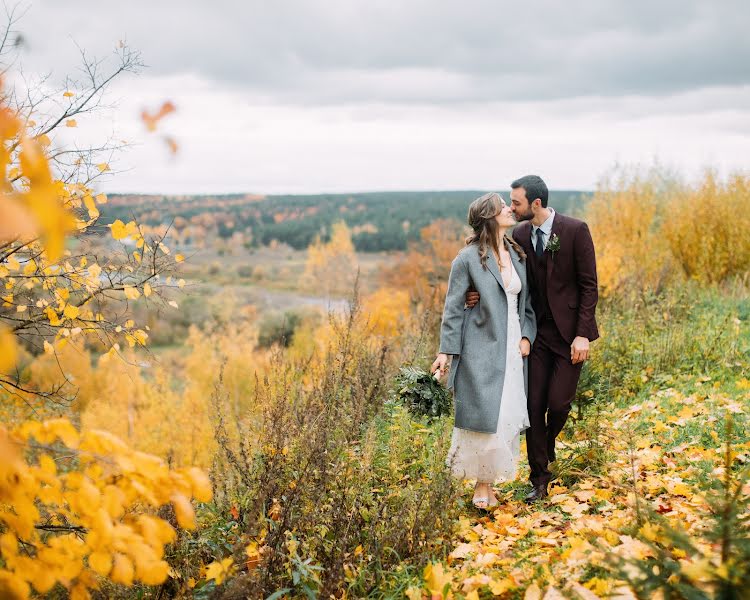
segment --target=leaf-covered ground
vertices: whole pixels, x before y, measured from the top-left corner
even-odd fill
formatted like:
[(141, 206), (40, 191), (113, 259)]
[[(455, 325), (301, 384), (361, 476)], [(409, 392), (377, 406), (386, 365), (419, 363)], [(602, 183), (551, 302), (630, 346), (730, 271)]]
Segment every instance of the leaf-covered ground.
[[(700, 582), (702, 573), (714, 567), (719, 549), (701, 540), (700, 532), (708, 510), (705, 494), (710, 484), (724, 474), (728, 417), (733, 422), (732, 455), (736, 466), (750, 461), (750, 438), (746, 415), (750, 401), (750, 380), (729, 375), (723, 382), (704, 377), (682, 378), (601, 410), (596, 419), (598, 427), (572, 423), (566, 429), (567, 439), (558, 439), (558, 478), (551, 486), (548, 501), (530, 506), (525, 504), (527, 465), (521, 464), (516, 482), (494, 486), (501, 504), (490, 513), (471, 512), (460, 519), (459, 535), (447, 563), (434, 563), (425, 569), (423, 586), (412, 586), (407, 593), (410, 598), (443, 597), (474, 599), (497, 596), (535, 598), (634, 598), (632, 590), (616, 577), (611, 567), (618, 556), (640, 560), (654, 555), (649, 541), (666, 548), (685, 571)], [(661, 527), (648, 518), (649, 509), (667, 518), (670, 524), (692, 533), (700, 554), (692, 557), (669, 545)], [(466, 484), (467, 504), (473, 489), (472, 481)]]

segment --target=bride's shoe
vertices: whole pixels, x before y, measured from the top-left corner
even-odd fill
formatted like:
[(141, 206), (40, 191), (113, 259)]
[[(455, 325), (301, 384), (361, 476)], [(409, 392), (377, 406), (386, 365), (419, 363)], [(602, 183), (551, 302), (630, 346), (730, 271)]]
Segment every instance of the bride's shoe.
[(498, 500), (494, 493), (489, 484), (485, 484), (487, 489), (487, 493), (482, 496), (477, 496), (477, 491), (475, 486), (475, 494), (472, 500), (473, 505), (480, 510), (487, 510), (499, 504)]
[(475, 496), (472, 500), (473, 505), (480, 510), (487, 510), (491, 506), (489, 503), (489, 499), (485, 497), (477, 497)]
[(474, 495), (472, 499), (472, 503), (476, 509), (485, 510), (489, 507), (489, 494), (487, 493), (489, 490), (489, 486), (486, 486), (486, 490), (483, 494), (478, 490), (485, 486), (485, 484), (476, 483), (474, 490)]

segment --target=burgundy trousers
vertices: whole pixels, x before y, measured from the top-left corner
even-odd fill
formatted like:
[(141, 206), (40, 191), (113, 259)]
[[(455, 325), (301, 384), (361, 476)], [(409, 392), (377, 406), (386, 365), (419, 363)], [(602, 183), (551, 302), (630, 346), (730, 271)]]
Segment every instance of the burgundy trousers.
[(544, 318), (538, 324), (537, 336), (529, 357), (528, 368), (528, 409), (530, 426), (526, 431), (527, 452), (530, 468), (530, 480), (533, 485), (548, 484), (552, 476), (548, 468), (549, 460), (554, 451), (555, 439), (562, 430), (568, 417), (575, 394), (583, 363), (572, 364), (570, 355), (571, 351), (570, 346), (561, 336), (552, 318)]

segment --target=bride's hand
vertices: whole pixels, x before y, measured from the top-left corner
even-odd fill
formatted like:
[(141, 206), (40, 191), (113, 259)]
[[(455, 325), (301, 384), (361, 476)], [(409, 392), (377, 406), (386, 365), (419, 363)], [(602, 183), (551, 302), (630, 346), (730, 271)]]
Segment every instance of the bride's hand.
[(531, 348), (530, 341), (526, 338), (522, 338), (520, 342), (520, 348), (521, 356), (524, 357), (528, 356), (530, 352)]
[(447, 367), (448, 358), (447, 354), (439, 353), (436, 359), (431, 366), (430, 371), (433, 375), (437, 372), (438, 379), (443, 375)]

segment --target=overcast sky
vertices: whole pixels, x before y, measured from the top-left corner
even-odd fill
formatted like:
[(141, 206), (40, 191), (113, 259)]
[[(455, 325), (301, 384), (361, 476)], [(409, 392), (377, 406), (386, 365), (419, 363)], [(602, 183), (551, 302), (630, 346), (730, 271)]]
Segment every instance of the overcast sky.
[[(171, 193), (249, 192), (267, 193), (423, 189), (507, 189), (511, 179), (530, 172), (541, 174), (553, 189), (590, 189), (614, 163), (665, 163), (692, 177), (708, 166), (725, 173), (750, 167), (750, 4), (747, 0), (549, 1), (305, 0), (98, 2), (78, 0), (38, 0), (19, 4), (26, 12), (15, 28), (23, 34), (22, 68), (27, 77), (51, 73), (50, 84), (59, 83), (79, 67), (78, 45), (93, 56), (108, 57), (121, 39), (141, 53), (146, 66), (139, 75), (124, 75), (111, 86), (105, 100), (119, 102), (116, 111), (79, 119), (79, 128), (66, 130), (59, 142), (84, 144), (112, 134), (137, 144), (112, 164), (118, 172), (101, 185), (105, 191)], [(177, 156), (171, 157), (159, 135), (147, 134), (138, 117), (142, 108), (156, 109), (165, 99), (176, 103), (178, 112), (164, 120), (160, 132), (174, 135), (181, 147)]]

